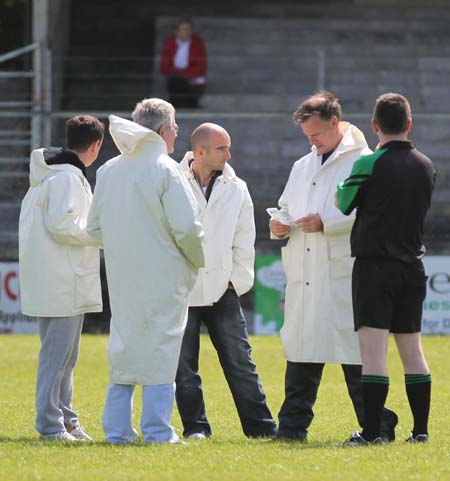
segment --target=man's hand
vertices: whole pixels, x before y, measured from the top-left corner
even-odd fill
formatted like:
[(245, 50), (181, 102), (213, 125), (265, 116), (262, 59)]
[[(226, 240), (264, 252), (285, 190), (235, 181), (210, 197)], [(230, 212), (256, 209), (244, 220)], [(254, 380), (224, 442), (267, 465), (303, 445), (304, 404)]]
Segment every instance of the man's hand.
[(288, 225), (283, 224), (278, 221), (271, 219), (269, 225), (270, 230), (272, 234), (276, 236), (281, 238), (284, 237), (290, 233), (290, 226)]
[(296, 223), (303, 232), (307, 233), (322, 232), (323, 230), (323, 223), (318, 213), (314, 214), (310, 214), (304, 217), (297, 220)]

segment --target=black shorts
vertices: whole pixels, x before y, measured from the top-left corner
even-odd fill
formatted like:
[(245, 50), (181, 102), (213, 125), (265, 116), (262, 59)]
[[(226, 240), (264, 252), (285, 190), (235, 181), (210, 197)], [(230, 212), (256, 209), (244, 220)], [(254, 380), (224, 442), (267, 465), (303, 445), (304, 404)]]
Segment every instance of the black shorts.
[(391, 259), (377, 258), (357, 258), (354, 263), (352, 279), (352, 288), (354, 323), (356, 331), (362, 326), (388, 330), (393, 333), (413, 333), (421, 331), (422, 310), (426, 292), (426, 278), (424, 268), (421, 261), (414, 263), (407, 263)]

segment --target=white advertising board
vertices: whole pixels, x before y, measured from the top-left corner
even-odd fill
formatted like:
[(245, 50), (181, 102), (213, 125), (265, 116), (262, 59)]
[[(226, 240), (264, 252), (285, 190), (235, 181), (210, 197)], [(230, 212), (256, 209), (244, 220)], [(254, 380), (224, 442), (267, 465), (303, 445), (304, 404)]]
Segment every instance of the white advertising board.
[(23, 315), (21, 311), (19, 284), (19, 266), (16, 261), (11, 263), (0, 263), (0, 334), (15, 334), (20, 333), (33, 334), (38, 332), (37, 323), (35, 318)]
[(450, 335), (450, 256), (426, 256), (424, 260), (425, 270), (428, 277), (427, 286), (427, 295), (423, 305), (422, 334), (443, 334)]
[[(443, 334), (450, 335), (450, 256), (427, 256), (424, 260), (425, 269), (428, 277), (427, 286), (427, 295), (423, 305), (423, 313), (422, 330), (423, 334)], [(21, 314), (19, 283), (19, 267), (17, 262), (5, 263), (0, 263), (0, 334), (10, 334), (23, 333), (32, 334), (38, 332), (37, 325), (35, 318)], [(279, 329), (274, 322), (271, 330), (265, 325), (263, 330), (257, 321), (255, 324), (255, 334), (275, 334)]]

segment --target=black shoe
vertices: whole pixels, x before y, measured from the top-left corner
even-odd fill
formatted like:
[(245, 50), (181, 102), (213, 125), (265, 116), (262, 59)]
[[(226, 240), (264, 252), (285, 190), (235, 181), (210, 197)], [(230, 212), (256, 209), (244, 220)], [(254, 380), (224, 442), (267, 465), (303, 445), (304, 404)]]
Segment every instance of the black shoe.
[(381, 436), (383, 443), (391, 442), (395, 440), (395, 428), (398, 423), (398, 417), (393, 411), (387, 410), (387, 412), (383, 414), (381, 426)]
[(413, 444), (418, 443), (429, 443), (429, 438), (427, 434), (418, 434), (415, 436), (411, 435), (407, 440), (406, 438), (405, 442)]
[(272, 438), (272, 441), (289, 442), (297, 442), (302, 443), (307, 442), (307, 434), (306, 432), (294, 433), (289, 433), (282, 431), (278, 430), (277, 434)]
[(374, 438), (373, 440), (369, 441), (363, 438), (360, 432), (356, 431), (354, 431), (350, 436), (343, 444), (345, 446), (350, 446), (355, 447), (359, 446), (378, 445), (383, 443), (381, 436), (379, 437)]

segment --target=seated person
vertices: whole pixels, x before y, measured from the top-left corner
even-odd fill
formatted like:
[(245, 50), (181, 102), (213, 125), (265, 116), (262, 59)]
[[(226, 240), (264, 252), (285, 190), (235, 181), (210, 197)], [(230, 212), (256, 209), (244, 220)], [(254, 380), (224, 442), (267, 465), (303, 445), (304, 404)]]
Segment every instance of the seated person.
[(175, 34), (169, 37), (164, 40), (161, 63), (161, 71), (163, 75), (167, 77), (167, 86), (169, 93), (169, 101), (176, 107), (198, 108), (198, 100), (205, 90), (206, 84), (206, 51), (204, 42), (202, 38), (192, 34), (192, 20), (186, 17), (179, 20)]

